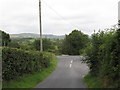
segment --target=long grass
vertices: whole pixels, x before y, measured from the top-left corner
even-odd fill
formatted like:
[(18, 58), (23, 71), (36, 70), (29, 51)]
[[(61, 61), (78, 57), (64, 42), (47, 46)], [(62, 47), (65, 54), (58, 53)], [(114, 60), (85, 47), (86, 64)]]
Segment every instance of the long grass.
[(52, 73), (55, 69), (57, 65), (57, 59), (58, 58), (54, 57), (52, 65), (48, 68), (45, 69), (40, 72), (34, 73), (35, 74), (31, 74), (27, 75), (29, 74), (22, 76), (24, 77), (20, 77), (18, 80), (14, 81), (16, 80), (12, 81), (11, 81), (3, 83), (3, 88), (32, 88), (36, 87), (36, 85), (42, 81)]
[(92, 76), (90, 73), (88, 74), (84, 77), (84, 82), (87, 84), (88, 88), (105, 88), (102, 82), (99, 78)]

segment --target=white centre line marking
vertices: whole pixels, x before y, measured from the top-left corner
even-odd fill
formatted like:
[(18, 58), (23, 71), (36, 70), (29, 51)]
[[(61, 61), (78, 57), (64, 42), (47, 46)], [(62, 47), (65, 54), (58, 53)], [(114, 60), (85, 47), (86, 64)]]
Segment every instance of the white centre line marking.
[(73, 60), (71, 60), (71, 65), (73, 62)]
[(72, 65), (73, 64), (70, 64), (70, 69)]

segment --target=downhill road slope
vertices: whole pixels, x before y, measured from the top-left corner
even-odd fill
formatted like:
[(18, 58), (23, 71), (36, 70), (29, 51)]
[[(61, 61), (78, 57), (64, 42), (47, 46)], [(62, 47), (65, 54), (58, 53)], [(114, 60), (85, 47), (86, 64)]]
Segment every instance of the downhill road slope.
[(86, 64), (85, 64), (80, 61), (82, 58), (82, 56), (58, 56), (58, 65), (55, 71), (47, 78), (42, 82), (37, 85), (36, 88), (87, 88), (83, 81), (84, 74), (85, 75), (87, 74), (89, 70)]

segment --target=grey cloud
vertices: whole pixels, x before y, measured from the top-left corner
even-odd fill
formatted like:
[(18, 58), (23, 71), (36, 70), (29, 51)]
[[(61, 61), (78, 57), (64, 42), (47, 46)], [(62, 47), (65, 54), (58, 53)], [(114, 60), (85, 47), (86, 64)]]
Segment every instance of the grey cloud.
[[(52, 34), (66, 34), (70, 33), (73, 29), (77, 29), (81, 30), (85, 33), (90, 34), (92, 33), (94, 29), (104, 28), (109, 27), (113, 24), (116, 24), (117, 20), (117, 2), (120, 0), (43, 0), (42, 3), (42, 17), (43, 33), (47, 34), (51, 33)], [(39, 21), (38, 4), (38, 0), (0, 0), (0, 22), (0, 29), (2, 29), (9, 33), (15, 33), (28, 32), (39, 33)], [(62, 20), (60, 16), (55, 13), (55, 12), (45, 5), (44, 1), (46, 2), (62, 16), (66, 20)]]

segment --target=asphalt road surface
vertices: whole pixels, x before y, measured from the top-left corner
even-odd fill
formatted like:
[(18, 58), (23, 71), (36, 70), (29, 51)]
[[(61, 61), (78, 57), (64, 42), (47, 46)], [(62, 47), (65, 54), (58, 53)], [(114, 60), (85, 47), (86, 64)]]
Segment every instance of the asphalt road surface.
[(58, 64), (56, 70), (48, 77), (42, 82), (37, 85), (36, 88), (87, 88), (87, 87), (83, 81), (84, 74), (85, 75), (87, 74), (89, 70), (86, 64), (85, 64), (80, 61), (82, 58), (82, 56), (57, 56), (58, 58)]

